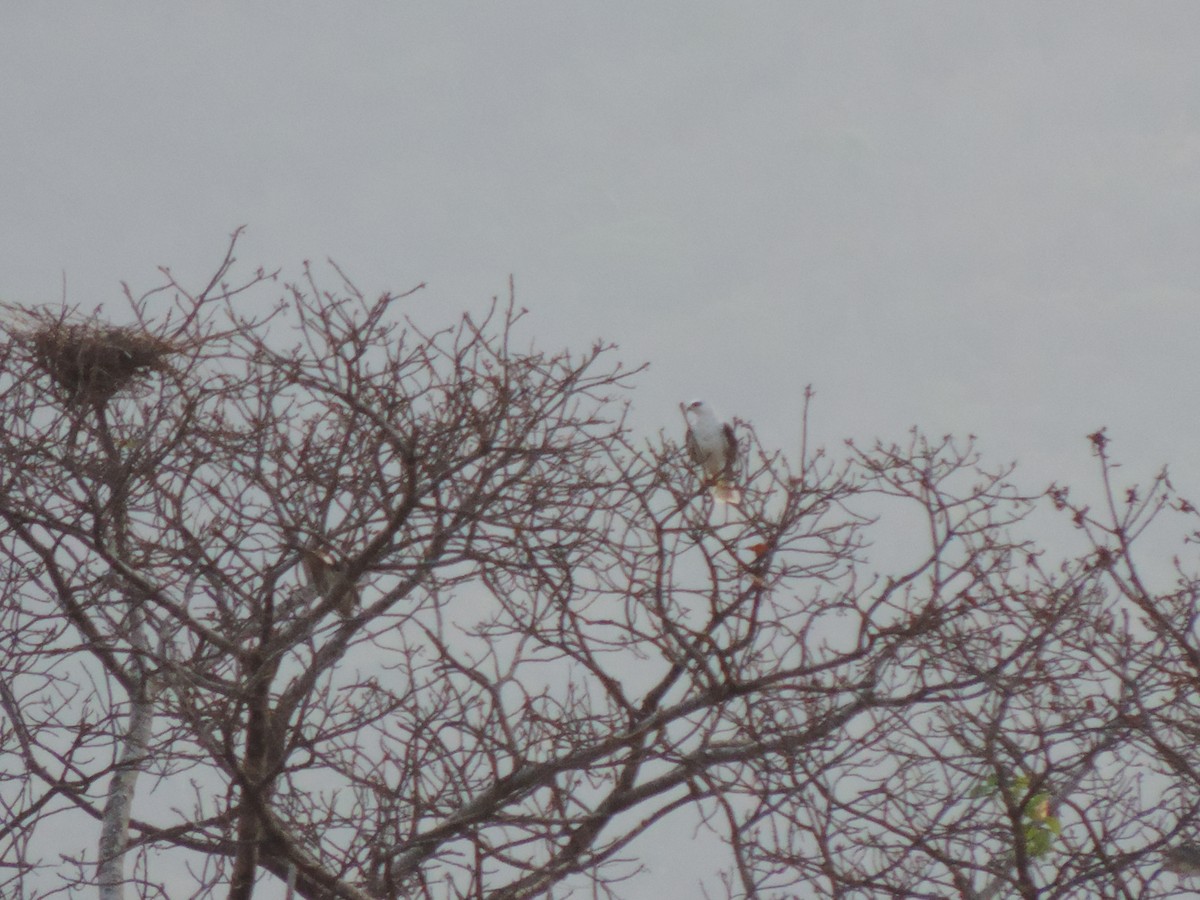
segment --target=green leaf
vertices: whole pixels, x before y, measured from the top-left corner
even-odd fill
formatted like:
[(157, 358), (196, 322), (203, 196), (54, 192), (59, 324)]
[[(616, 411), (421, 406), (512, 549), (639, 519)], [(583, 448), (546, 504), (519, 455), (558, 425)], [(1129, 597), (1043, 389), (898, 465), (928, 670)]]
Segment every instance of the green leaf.
[(1023, 810), (1023, 814), (1027, 817), (1035, 821), (1044, 822), (1050, 817), (1050, 807), (1051, 795), (1046, 792), (1039, 792), (1027, 801)]
[(1038, 824), (1032, 824), (1026, 828), (1026, 848), (1029, 855), (1036, 858), (1046, 855), (1050, 851), (1054, 836), (1048, 829), (1042, 827)]
[(989, 796), (995, 793), (999, 784), (997, 776), (994, 775), (987, 778), (972, 790), (969, 796), (973, 798), (977, 798)]

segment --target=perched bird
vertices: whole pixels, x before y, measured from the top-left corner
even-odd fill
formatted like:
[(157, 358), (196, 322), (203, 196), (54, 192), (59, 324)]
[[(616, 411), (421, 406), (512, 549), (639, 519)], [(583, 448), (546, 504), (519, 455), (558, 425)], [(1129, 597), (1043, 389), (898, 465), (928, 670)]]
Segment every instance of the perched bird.
[(328, 600), (336, 594), (335, 610), (343, 617), (351, 617), (361, 600), (357, 586), (345, 579), (345, 563), (325, 550), (302, 548), (300, 552), (301, 562), (310, 585), (319, 596)]
[(1200, 844), (1190, 841), (1186, 841), (1168, 849), (1164, 853), (1163, 868), (1167, 871), (1183, 876), (1189, 876), (1200, 875)]
[(727, 423), (720, 423), (711, 408), (704, 401), (696, 400), (681, 408), (688, 424), (685, 440), (685, 445), (692, 460), (701, 467), (705, 475), (712, 485), (712, 495), (717, 502), (737, 504), (742, 497), (734, 482), (738, 448), (732, 427)]

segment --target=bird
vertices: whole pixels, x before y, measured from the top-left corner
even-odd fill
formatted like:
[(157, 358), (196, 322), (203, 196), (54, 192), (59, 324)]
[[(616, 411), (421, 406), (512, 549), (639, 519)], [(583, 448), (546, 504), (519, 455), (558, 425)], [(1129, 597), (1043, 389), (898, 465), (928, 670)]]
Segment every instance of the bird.
[(699, 465), (712, 485), (712, 495), (717, 502), (735, 504), (740, 502), (741, 494), (734, 482), (738, 448), (736, 437), (730, 424), (719, 422), (713, 410), (703, 400), (695, 400), (681, 407), (688, 425), (685, 437), (685, 445), (692, 460)]
[(345, 579), (345, 563), (323, 549), (302, 548), (300, 552), (301, 562), (310, 585), (322, 598), (329, 599), (336, 595), (335, 609), (344, 619), (352, 616), (360, 601), (358, 587)]
[(1167, 871), (1183, 876), (1189, 876), (1200, 875), (1200, 844), (1190, 841), (1185, 841), (1166, 850), (1163, 855), (1163, 868)]

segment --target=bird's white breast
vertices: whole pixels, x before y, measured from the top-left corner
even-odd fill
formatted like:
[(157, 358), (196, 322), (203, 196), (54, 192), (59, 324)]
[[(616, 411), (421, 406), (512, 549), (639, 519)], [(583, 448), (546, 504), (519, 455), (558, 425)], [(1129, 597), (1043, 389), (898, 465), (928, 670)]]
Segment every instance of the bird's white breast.
[(691, 430), (701, 463), (710, 475), (715, 476), (721, 473), (725, 467), (726, 445), (723, 429), (712, 410), (705, 406), (690, 408), (687, 413)]

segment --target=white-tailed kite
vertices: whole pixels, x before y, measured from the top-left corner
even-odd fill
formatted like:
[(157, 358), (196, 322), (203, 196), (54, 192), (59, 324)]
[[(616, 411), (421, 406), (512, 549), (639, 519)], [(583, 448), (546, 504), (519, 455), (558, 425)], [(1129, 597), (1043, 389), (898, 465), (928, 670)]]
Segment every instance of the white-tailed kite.
[(341, 590), (334, 607), (341, 617), (351, 617), (360, 601), (358, 586), (347, 582), (344, 576), (345, 568), (344, 564), (329, 553), (323, 550), (305, 548), (300, 551), (302, 565), (309, 582), (316, 593), (324, 599), (329, 599), (335, 591)]
[(711, 482), (713, 498), (718, 502), (736, 504), (740, 501), (741, 495), (734, 482), (738, 448), (732, 427), (727, 423), (720, 423), (711, 408), (704, 401), (696, 400), (681, 408), (688, 424), (685, 440), (685, 445), (692, 460), (701, 467), (706, 477)]

